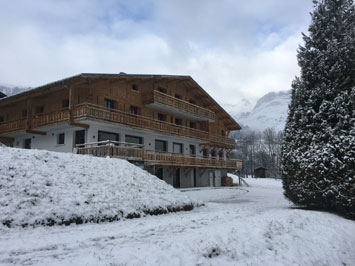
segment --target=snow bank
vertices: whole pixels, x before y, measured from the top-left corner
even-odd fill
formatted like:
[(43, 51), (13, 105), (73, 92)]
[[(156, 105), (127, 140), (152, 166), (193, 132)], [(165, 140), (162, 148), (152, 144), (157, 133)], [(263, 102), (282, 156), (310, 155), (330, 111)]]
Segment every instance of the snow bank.
[(109, 221), (142, 216), (146, 214), (159, 214), (171, 211), (188, 210), (192, 209), (197, 203), (184, 194), (176, 190), (168, 184), (145, 171), (124, 160), (108, 158), (97, 158), (89, 156), (34, 150), (29, 150), (0, 147), (0, 225), (12, 226), (45, 225)]

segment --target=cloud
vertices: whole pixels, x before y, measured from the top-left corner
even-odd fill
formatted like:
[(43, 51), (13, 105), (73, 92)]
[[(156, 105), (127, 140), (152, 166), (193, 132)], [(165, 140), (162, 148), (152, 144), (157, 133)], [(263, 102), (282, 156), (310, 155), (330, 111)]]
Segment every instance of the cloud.
[(36, 86), (69, 76), (84, 72), (108, 72), (185, 74), (190, 75), (221, 103), (232, 104), (242, 107), (243, 97), (253, 101), (267, 92), (289, 89), (292, 80), (298, 73), (296, 50), (301, 40), (301, 31), (305, 31), (309, 22), (310, 0), (276, 0), (260, 1), (224, 0), (220, 1), (204, 0), (194, 0), (168, 1), (164, 0), (146, 1), (100, 1), (96, 0), (90, 1), (79, 0), (73, 1), (26, 1), (15, 0), (0, 2), (0, 59), (2, 63), (0, 67), (0, 82), (23, 86)]

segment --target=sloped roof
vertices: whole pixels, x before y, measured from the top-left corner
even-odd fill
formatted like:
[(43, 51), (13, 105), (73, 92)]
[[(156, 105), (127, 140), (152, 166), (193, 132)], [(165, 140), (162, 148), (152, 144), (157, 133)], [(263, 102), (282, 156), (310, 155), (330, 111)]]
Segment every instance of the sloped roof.
[(197, 89), (193, 92), (199, 96), (199, 100), (200, 100), (208, 105), (208, 109), (210, 109), (215, 112), (217, 117), (221, 120), (223, 120), (226, 126), (230, 130), (240, 130), (241, 128), (239, 124), (206, 92), (191, 76), (185, 75), (173, 75), (151, 74), (128, 74), (120, 72), (119, 74), (97, 73), (83, 73), (46, 84), (21, 93), (4, 98), (0, 99), (0, 103), (9, 101), (29, 96), (35, 93), (40, 93), (50, 88), (50, 87), (62, 84), (64, 85), (68, 85), (76, 80), (95, 78), (133, 78), (152, 79), (150, 78), (159, 79), (157, 78), (166, 79), (170, 79), (183, 80), (187, 82), (192, 88)]

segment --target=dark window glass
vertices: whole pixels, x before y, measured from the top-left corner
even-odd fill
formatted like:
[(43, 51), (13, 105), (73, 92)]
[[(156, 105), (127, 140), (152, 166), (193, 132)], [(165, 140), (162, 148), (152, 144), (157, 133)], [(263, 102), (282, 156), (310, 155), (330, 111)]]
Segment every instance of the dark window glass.
[(0, 116), (0, 123), (4, 122), (4, 116)]
[(58, 133), (57, 140), (57, 144), (65, 144), (65, 133), (60, 133), (59, 135)]
[(189, 146), (190, 150), (190, 155), (195, 156), (196, 154), (196, 146), (195, 145), (191, 145)]
[(22, 117), (27, 117), (27, 110), (25, 109), (23, 110), (22, 111)]
[(109, 140), (114, 141), (119, 141), (119, 134), (111, 132), (99, 131), (98, 132), (98, 139), (99, 143), (101, 141), (105, 141)]
[(175, 124), (180, 125), (182, 125), (182, 119), (176, 118), (175, 119)]
[(223, 154), (224, 155), (222, 151), (219, 151), (218, 155), (220, 159), (223, 159), (224, 158)]
[(180, 99), (182, 99), (182, 96), (179, 94), (175, 94), (175, 98)]
[(195, 100), (191, 99), (188, 101), (192, 104), (196, 104)]
[(44, 106), (37, 106), (35, 110), (36, 114), (44, 113)]
[(66, 108), (69, 107), (69, 99), (64, 99), (62, 102), (62, 108)]
[(182, 154), (183, 152), (183, 144), (179, 143), (173, 143), (173, 153), (177, 153)]
[(75, 142), (73, 143), (78, 144), (84, 144), (85, 142), (85, 130), (78, 130), (80, 131), (75, 131)]
[(115, 101), (110, 99), (104, 99), (104, 104), (105, 108), (112, 109), (116, 108), (115, 107)]
[(132, 84), (132, 87), (131, 87), (133, 91), (139, 91), (138, 85), (134, 84)]
[(225, 136), (225, 131), (223, 130), (221, 130), (221, 135), (224, 136)]
[(167, 93), (167, 89), (166, 88), (158, 87), (158, 91), (162, 93), (166, 93), (165, 94)]
[(136, 115), (140, 114), (139, 113), (139, 108), (135, 106), (130, 106), (130, 113)]
[(161, 121), (166, 121), (166, 115), (159, 113), (158, 114), (158, 120)]
[(211, 156), (212, 158), (216, 158), (216, 151), (215, 150), (211, 150)]
[(208, 156), (209, 158), (208, 153), (208, 149), (204, 148), (206, 149), (203, 149), (203, 157), (207, 158)]
[(165, 141), (159, 140), (155, 140), (155, 149), (156, 151), (165, 152), (167, 151), (167, 142)]
[(196, 128), (196, 123), (192, 122), (190, 122), (190, 128)]
[(130, 143), (139, 144), (143, 144), (143, 139), (142, 137), (127, 135), (125, 137), (125, 142)]
[(29, 139), (25, 139), (24, 142), (24, 148), (27, 149), (31, 149), (31, 138), (27, 138)]

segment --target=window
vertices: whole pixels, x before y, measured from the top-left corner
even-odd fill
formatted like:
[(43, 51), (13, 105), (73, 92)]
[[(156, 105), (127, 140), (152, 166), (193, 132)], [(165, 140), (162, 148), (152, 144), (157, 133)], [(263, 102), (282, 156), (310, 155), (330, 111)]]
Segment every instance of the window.
[(195, 156), (196, 154), (196, 146), (194, 145), (189, 145), (190, 154), (191, 156)]
[(4, 116), (0, 116), (0, 123), (4, 122)]
[(192, 104), (196, 104), (195, 100), (191, 99), (188, 101)]
[(223, 130), (221, 130), (221, 135), (224, 136), (225, 136), (225, 131)]
[(104, 99), (104, 107), (110, 109), (114, 109), (115, 107), (115, 101), (110, 99)]
[(99, 131), (98, 132), (98, 140), (99, 142), (104, 141), (110, 140), (113, 141), (119, 141), (119, 134), (111, 132)]
[(218, 154), (218, 155), (220, 159), (224, 159), (224, 155), (223, 151), (219, 151)]
[(66, 108), (69, 107), (69, 99), (64, 99), (62, 102), (62, 108)]
[(29, 139), (24, 139), (24, 143), (23, 148), (27, 149), (31, 149), (31, 138), (27, 138)]
[(79, 131), (75, 131), (74, 140), (74, 144), (84, 144), (85, 142), (85, 130), (77, 130)]
[(132, 106), (131, 104), (130, 109), (130, 113), (136, 115), (140, 114), (139, 113), (139, 108), (135, 106)]
[(190, 128), (194, 128), (195, 130), (196, 127), (196, 123), (192, 122), (190, 122)]
[(22, 116), (23, 118), (27, 117), (27, 110), (25, 109), (23, 110), (22, 111)]
[(60, 145), (66, 144), (65, 143), (65, 133), (59, 133), (57, 136), (57, 144)]
[(179, 94), (175, 94), (175, 98), (180, 99), (182, 99), (182, 96)]
[(183, 144), (179, 143), (173, 143), (173, 153), (177, 153), (182, 154), (183, 152)]
[(208, 154), (208, 149), (206, 148), (204, 149), (203, 150), (203, 156), (204, 158), (208, 158), (209, 157)]
[(139, 91), (138, 85), (136, 84), (132, 84), (131, 90), (132, 89), (134, 91)]
[(167, 93), (167, 89), (166, 88), (158, 87), (158, 91), (162, 93), (166, 93), (165, 94)]
[(175, 118), (175, 124), (180, 125), (182, 125), (182, 119), (178, 118)]
[(44, 106), (37, 106), (35, 110), (36, 115), (37, 114), (44, 113)]
[(216, 151), (215, 150), (211, 150), (211, 156), (212, 158), (216, 158), (217, 156), (216, 155)]
[(159, 121), (166, 121), (166, 115), (159, 113), (158, 112), (158, 116), (157, 116)]
[(167, 150), (167, 142), (165, 141), (159, 140), (155, 140), (155, 151), (164, 152), (168, 151)]
[(143, 138), (141, 137), (129, 135), (126, 135), (125, 138), (125, 142), (130, 143), (139, 144), (143, 144)]

